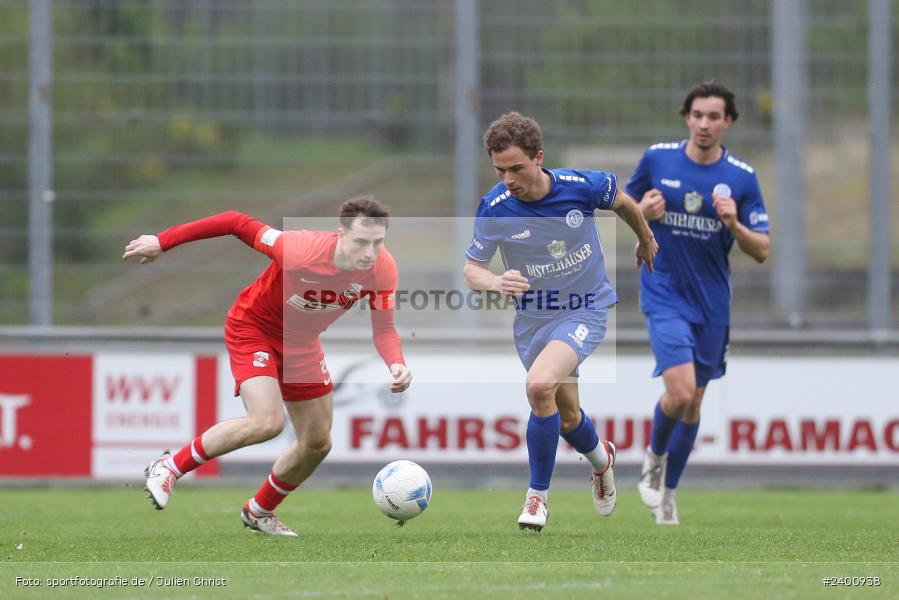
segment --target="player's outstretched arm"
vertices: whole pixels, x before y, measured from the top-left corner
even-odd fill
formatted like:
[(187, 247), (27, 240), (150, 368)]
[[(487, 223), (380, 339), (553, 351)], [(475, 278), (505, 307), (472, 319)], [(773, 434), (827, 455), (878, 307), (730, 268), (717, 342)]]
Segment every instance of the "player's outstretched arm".
[(653, 273), (653, 266), (652, 262), (659, 248), (653, 234), (646, 221), (640, 208), (634, 200), (620, 189), (616, 194), (612, 209), (636, 234), (638, 241), (635, 249), (636, 263), (637, 268), (645, 264), (649, 271)]
[(527, 279), (517, 270), (509, 270), (500, 275), (495, 274), (488, 269), (485, 263), (471, 260), (467, 260), (463, 270), (466, 285), (471, 289), (477, 291), (496, 291), (510, 295), (518, 295), (522, 294), (530, 289), (530, 285)]
[(134, 256), (141, 257), (140, 264), (144, 264), (152, 262), (163, 253), (158, 237), (154, 235), (145, 234), (130, 242), (126, 247), (122, 259), (126, 260)]

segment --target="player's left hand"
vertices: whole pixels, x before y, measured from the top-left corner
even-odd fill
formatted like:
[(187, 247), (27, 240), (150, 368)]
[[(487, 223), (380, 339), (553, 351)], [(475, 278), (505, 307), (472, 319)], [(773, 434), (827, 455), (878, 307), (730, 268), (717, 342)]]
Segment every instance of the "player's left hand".
[(735, 225), (737, 221), (737, 212), (736, 203), (731, 197), (720, 197), (713, 193), (713, 205), (716, 211), (718, 217), (727, 229), (732, 229)]
[(395, 363), (389, 366), (391, 374), (394, 378), (394, 382), (391, 386), (391, 393), (399, 393), (405, 391), (410, 386), (412, 379), (412, 375), (411, 371), (407, 366), (400, 363)]

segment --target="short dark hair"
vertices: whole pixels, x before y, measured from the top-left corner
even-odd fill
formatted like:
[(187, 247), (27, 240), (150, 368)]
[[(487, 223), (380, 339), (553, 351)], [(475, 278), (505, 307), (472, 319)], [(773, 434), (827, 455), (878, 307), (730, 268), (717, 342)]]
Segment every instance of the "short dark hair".
[(718, 97), (724, 100), (725, 104), (725, 114), (731, 117), (732, 121), (736, 121), (739, 115), (736, 108), (735, 101), (735, 95), (726, 87), (715, 79), (711, 79), (695, 85), (688, 92), (684, 100), (683, 105), (680, 111), (680, 116), (686, 116), (690, 113), (694, 99), (698, 97), (706, 98), (709, 97)]
[(389, 208), (380, 203), (373, 196), (368, 195), (351, 198), (345, 201), (341, 204), (339, 214), (339, 219), (341, 226), (348, 230), (352, 228), (353, 223), (356, 218), (360, 218), (360, 223), (365, 226), (378, 225), (389, 227)]
[(484, 148), (489, 156), (494, 152), (501, 152), (514, 145), (519, 147), (532, 159), (536, 156), (537, 152), (543, 148), (543, 138), (540, 126), (534, 119), (524, 116), (517, 112), (511, 112), (503, 115), (491, 123), (483, 137)]

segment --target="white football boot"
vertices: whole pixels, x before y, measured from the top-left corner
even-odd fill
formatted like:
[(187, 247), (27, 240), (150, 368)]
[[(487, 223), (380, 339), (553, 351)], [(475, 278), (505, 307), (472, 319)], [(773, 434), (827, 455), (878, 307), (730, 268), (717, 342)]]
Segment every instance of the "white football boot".
[(609, 441), (602, 442), (609, 457), (609, 462), (606, 468), (602, 472), (592, 471), (592, 479), (591, 483), (594, 506), (597, 513), (603, 516), (609, 516), (614, 511), (617, 501), (617, 497), (613, 473), (613, 468), (615, 461), (616, 449), (613, 443)]
[(145, 489), (147, 495), (151, 502), (157, 510), (165, 509), (173, 492), (174, 485), (178, 478), (176, 474), (167, 466), (166, 460), (171, 454), (166, 450), (161, 456), (153, 461), (145, 468), (144, 472), (147, 479)]
[(664, 498), (659, 506), (652, 510), (657, 525), (679, 525), (679, 519), (675, 499), (672, 497), (668, 498)]
[(521, 515), (519, 516), (518, 523), (521, 530), (529, 529), (538, 532), (545, 526), (548, 518), (548, 509), (546, 504), (543, 499), (535, 495), (528, 497), (522, 509)]
[(255, 514), (245, 506), (241, 513), (241, 519), (245, 526), (270, 536), (283, 536), (298, 537), (298, 535), (281, 522), (274, 514), (260, 516)]
[(645, 451), (640, 480), (638, 484), (638, 489), (641, 499), (645, 505), (651, 509), (654, 509), (662, 505), (663, 483), (665, 476), (667, 460), (667, 453), (660, 456), (653, 453), (650, 447), (647, 447)]

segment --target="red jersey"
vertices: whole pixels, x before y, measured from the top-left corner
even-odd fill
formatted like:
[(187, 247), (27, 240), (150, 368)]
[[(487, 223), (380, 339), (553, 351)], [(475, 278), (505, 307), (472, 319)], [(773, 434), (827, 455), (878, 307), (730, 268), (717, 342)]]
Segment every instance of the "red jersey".
[(253, 323), (269, 336), (286, 338), (296, 343), (309, 338), (315, 339), (359, 300), (368, 301), (370, 309), (374, 343), (385, 364), (404, 363), (400, 341), (394, 325), (394, 301), (397, 284), (397, 271), (395, 261), (386, 249), (382, 249), (372, 267), (367, 270), (342, 271), (333, 263), (338, 233), (304, 230), (282, 232), (238, 211), (230, 211), (171, 228), (157, 234), (164, 252), (185, 242), (231, 234), (273, 260), (255, 281), (241, 292), (228, 312), (228, 319)]

